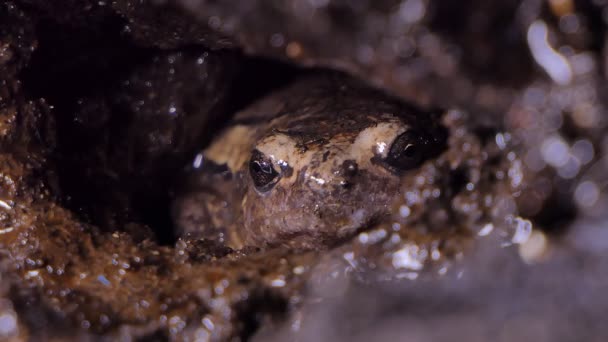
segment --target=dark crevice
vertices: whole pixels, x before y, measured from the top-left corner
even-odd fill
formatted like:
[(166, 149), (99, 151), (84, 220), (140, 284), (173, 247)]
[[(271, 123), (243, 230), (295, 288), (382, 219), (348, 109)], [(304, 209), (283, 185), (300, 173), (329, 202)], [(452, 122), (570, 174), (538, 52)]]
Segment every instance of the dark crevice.
[[(107, 15), (87, 28), (54, 20), (42, 15), (37, 25), (38, 46), (29, 65), (21, 74), (25, 91), (33, 97), (44, 98), (53, 108), (53, 118), (56, 128), (57, 146), (50, 160), (55, 169), (49, 172), (47, 183), (60, 203), (88, 222), (108, 231), (123, 230), (131, 223), (142, 224), (152, 228), (161, 244), (172, 244), (175, 238), (171, 227), (170, 206), (170, 194), (174, 179), (179, 176), (179, 172), (195, 153), (205, 146), (229, 119), (231, 114), (245, 107), (264, 94), (290, 81), (300, 71), (294, 66), (262, 58), (245, 58), (235, 51), (211, 52), (202, 46), (185, 45), (173, 50), (140, 47), (124, 33), (125, 22), (119, 15)], [(211, 79), (225, 77), (227, 81), (217, 80), (223, 89), (214, 88), (203, 83), (197, 85), (209, 94), (208, 99), (198, 100), (191, 76), (187, 71), (177, 76), (184, 78), (170, 81), (154, 73), (165, 65), (155, 66), (172, 53), (184, 57), (185, 62), (208, 52), (213, 57), (208, 67)], [(134, 112), (132, 104), (141, 94), (142, 86), (130, 88), (124, 85), (125, 80), (145, 80), (147, 76), (152, 80), (152, 90), (160, 97), (178, 96), (188, 123), (174, 123), (163, 117), (157, 119), (157, 108), (165, 104), (161, 99), (143, 109), (151, 113)], [(148, 141), (146, 133), (158, 135), (161, 139), (168, 127), (175, 129), (172, 136), (179, 141), (160, 146), (165, 150), (154, 152), (155, 146), (144, 146)], [(191, 99), (176, 94), (176, 85), (192, 93)], [(207, 119), (203, 117), (206, 113), (215, 113)], [(124, 94), (125, 87), (133, 93)], [(225, 94), (218, 97), (214, 93)]]
[(237, 320), (241, 325), (240, 329), (241, 333), (240, 337), (242, 341), (249, 341), (258, 331), (261, 326), (265, 326), (269, 320), (277, 320), (278, 317), (284, 317), (288, 309), (288, 304), (285, 298), (275, 293), (265, 290), (252, 294), (251, 299), (242, 305), (238, 305), (236, 309), (237, 313)]
[(542, 210), (532, 217), (532, 219), (536, 224), (537, 227), (549, 234), (558, 236), (566, 233), (568, 226), (577, 216), (577, 209), (571, 197), (565, 194), (554, 191), (548, 199), (543, 203)]

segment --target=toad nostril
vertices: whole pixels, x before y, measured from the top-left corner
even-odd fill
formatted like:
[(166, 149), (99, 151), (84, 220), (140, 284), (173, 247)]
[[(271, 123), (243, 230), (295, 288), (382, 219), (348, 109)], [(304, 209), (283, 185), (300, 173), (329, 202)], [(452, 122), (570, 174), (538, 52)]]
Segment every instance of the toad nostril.
[(358, 167), (357, 163), (353, 160), (345, 160), (342, 165), (342, 173), (343, 177), (348, 178), (346, 179), (351, 178), (357, 175), (358, 171)]
[(347, 180), (341, 180), (340, 183), (339, 183), (342, 188), (347, 189), (351, 188), (353, 184), (353, 183)]

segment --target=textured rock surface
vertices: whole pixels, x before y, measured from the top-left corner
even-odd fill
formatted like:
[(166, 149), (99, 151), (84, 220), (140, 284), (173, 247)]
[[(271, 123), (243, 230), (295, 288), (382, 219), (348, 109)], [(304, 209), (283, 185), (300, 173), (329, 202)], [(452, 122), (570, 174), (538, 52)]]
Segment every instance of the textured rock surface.
[[(605, 24), (600, 13), (606, 12), (605, 4), (569, 1), (469, 2), (419, 0), (364, 2), (357, 6), (341, 1), (252, 1), (247, 3), (187, 1), (50, 1), (25, 0), (0, 3), (0, 340), (93, 339), (221, 340), (259, 338), (365, 340), (372, 337), (430, 340), (467, 339), (604, 340), (608, 333), (603, 325), (606, 253), (606, 121)], [(451, 132), (448, 150), (404, 177), (391, 219), (324, 253), (279, 249), (234, 251), (205, 240), (175, 240), (167, 211), (172, 188), (184, 165), (237, 110), (302, 71), (297, 64), (343, 68), (423, 106), (453, 108), (442, 119)]]

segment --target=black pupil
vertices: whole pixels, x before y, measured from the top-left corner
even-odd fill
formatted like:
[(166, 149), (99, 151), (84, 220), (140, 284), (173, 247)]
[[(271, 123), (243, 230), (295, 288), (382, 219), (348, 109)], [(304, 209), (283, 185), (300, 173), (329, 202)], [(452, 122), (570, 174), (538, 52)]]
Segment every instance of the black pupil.
[(253, 181), (255, 186), (261, 191), (267, 191), (275, 184), (278, 179), (279, 174), (275, 170), (272, 165), (272, 162), (262, 153), (256, 150), (252, 154), (251, 160), (249, 164), (250, 172)]
[(404, 171), (418, 166), (421, 161), (421, 153), (424, 142), (418, 133), (409, 131), (411, 132), (406, 132), (397, 137), (390, 148), (386, 161), (390, 166), (398, 170)]
[(408, 144), (405, 148), (403, 152), (403, 155), (409, 158), (410, 158), (414, 157), (417, 153), (417, 147), (413, 144)]
[(261, 161), (253, 161), (253, 165), (252, 165), (255, 170), (256, 173), (260, 173), (260, 172), (268, 174), (272, 174), (272, 168), (267, 162)]

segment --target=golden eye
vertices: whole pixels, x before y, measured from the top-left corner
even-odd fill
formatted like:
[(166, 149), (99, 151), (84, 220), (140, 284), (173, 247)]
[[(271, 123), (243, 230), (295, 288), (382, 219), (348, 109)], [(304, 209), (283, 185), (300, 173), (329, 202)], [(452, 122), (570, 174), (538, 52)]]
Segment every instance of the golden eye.
[(280, 174), (274, 169), (272, 162), (268, 157), (256, 149), (253, 152), (249, 164), (249, 172), (256, 189), (261, 192), (267, 192), (277, 183), (280, 178)]

